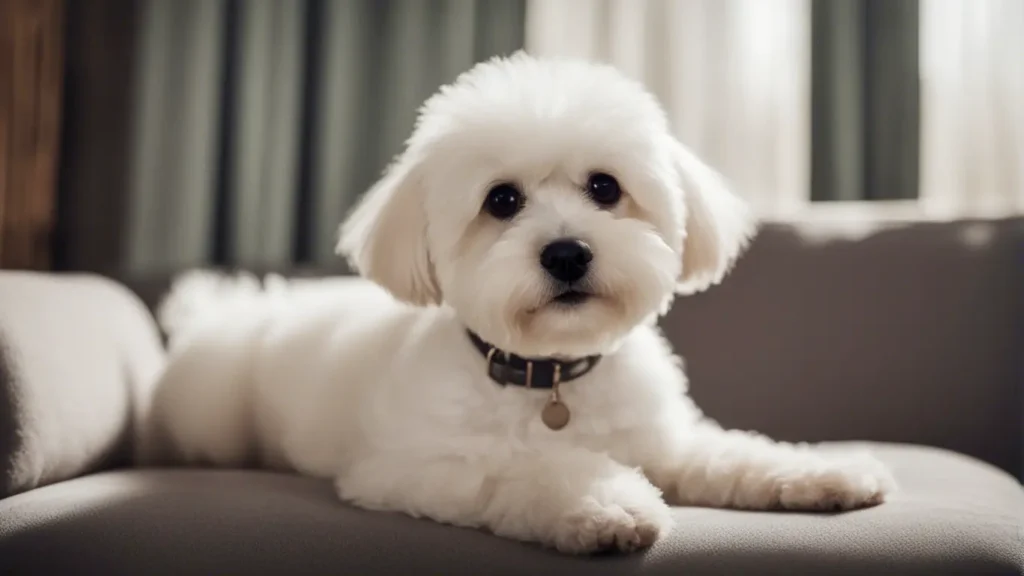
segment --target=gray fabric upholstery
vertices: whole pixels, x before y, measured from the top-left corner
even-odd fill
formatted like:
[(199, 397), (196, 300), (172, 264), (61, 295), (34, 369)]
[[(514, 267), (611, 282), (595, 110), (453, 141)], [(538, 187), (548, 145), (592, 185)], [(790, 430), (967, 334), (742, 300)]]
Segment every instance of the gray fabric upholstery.
[(494, 575), (551, 574), (578, 575), (806, 575), (1009, 575), (1024, 572), (1021, 518), (1024, 514), (1024, 494), (1014, 479), (988, 465), (960, 455), (930, 448), (891, 445), (870, 447), (894, 468), (904, 490), (891, 502), (875, 508), (836, 515), (760, 513), (689, 508), (676, 510), (677, 528), (646, 554), (575, 559), (471, 530), (454, 528), (393, 514), (364, 512), (338, 503), (328, 482), (262, 472), (214, 471), (128, 471), (104, 473), (40, 489), (0, 501), (0, 575), (13, 576), (77, 574), (207, 576), (213, 574), (272, 575), (403, 574)]
[(710, 291), (678, 301), (663, 324), (667, 335), (685, 359), (693, 397), (707, 413), (728, 427), (755, 429), (780, 439), (816, 441), (856, 439), (936, 445), (975, 456), (1022, 477), (1024, 420), (1024, 218), (990, 222), (868, 224), (864, 222), (767, 226), (723, 283)]
[(146, 395), (145, 390), (162, 364), (163, 353), (154, 323), (139, 299), (121, 285), (94, 276), (62, 275), (0, 271), (0, 497), (72, 477), (129, 460), (131, 424)]

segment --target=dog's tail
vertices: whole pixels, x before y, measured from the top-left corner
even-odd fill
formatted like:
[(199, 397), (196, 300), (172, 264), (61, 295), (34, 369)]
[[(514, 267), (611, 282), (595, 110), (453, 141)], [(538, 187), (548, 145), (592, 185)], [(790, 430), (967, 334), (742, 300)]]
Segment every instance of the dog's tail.
[(278, 277), (268, 277), (262, 282), (255, 276), (245, 273), (231, 275), (209, 270), (195, 270), (182, 274), (174, 279), (168, 292), (158, 306), (156, 314), (159, 325), (168, 337), (168, 348), (174, 351), (201, 329), (221, 323), (230, 315), (235, 315), (247, 311), (266, 310), (267, 299), (280, 291), (278, 284), (284, 281)]

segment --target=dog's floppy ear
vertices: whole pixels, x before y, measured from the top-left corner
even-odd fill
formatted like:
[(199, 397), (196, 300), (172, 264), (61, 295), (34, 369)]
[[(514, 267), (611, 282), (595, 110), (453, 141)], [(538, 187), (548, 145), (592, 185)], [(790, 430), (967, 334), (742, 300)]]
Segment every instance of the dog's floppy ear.
[(336, 251), (347, 258), (350, 265), (363, 276), (382, 286), (398, 299), (413, 304), (423, 306), (440, 303), (441, 295), (436, 280), (427, 242), (427, 222), (424, 206), (424, 190), (420, 173), (421, 162), (410, 151), (406, 152), (386, 170), (382, 178), (367, 192), (341, 226), (340, 237)]
[(676, 290), (684, 295), (702, 291), (720, 282), (756, 232), (756, 223), (746, 203), (728, 190), (722, 177), (673, 137), (671, 143), (674, 163), (680, 179), (684, 197), (685, 215), (682, 225), (684, 236), (682, 273)]

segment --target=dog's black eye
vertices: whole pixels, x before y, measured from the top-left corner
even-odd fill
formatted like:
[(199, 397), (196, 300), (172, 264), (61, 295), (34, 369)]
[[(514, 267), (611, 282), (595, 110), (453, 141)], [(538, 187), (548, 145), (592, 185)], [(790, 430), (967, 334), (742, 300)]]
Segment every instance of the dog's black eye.
[(507, 183), (503, 183), (497, 185), (490, 189), (484, 202), (483, 209), (494, 217), (501, 220), (508, 220), (515, 216), (521, 209), (524, 203), (524, 199), (521, 193), (514, 185)]
[(598, 172), (590, 175), (587, 184), (587, 192), (594, 202), (600, 205), (608, 207), (615, 205), (621, 199), (622, 192), (618, 182), (615, 178), (605, 173)]

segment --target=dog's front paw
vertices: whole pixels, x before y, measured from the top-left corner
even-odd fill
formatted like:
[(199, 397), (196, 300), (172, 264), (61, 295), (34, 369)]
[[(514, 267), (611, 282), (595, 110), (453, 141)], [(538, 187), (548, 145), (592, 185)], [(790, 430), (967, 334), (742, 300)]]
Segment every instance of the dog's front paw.
[(554, 545), (559, 551), (574, 554), (584, 554), (607, 550), (629, 552), (649, 547), (672, 528), (672, 520), (669, 507), (659, 499), (656, 503), (643, 505), (625, 506), (618, 504), (603, 504), (589, 497), (582, 506), (566, 514), (559, 520), (554, 532)]
[(841, 459), (822, 461), (803, 467), (799, 467), (781, 474), (776, 483), (776, 496), (779, 507), (790, 510), (821, 511), (838, 511), (873, 506), (881, 503), (897, 489), (895, 479), (883, 463), (868, 455), (858, 455)]

